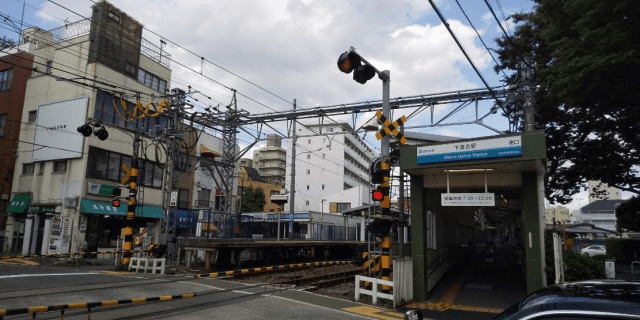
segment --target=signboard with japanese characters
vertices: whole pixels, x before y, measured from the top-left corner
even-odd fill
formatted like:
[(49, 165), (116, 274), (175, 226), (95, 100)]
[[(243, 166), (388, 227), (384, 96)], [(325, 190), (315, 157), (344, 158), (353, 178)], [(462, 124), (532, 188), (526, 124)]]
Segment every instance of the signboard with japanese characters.
[(494, 193), (441, 193), (441, 205), (444, 206), (495, 206), (495, 198)]
[(417, 148), (417, 164), (423, 164), (457, 161), (463, 161), (487, 159), (505, 157), (516, 157), (522, 155), (522, 136), (511, 136), (492, 139), (428, 146)]

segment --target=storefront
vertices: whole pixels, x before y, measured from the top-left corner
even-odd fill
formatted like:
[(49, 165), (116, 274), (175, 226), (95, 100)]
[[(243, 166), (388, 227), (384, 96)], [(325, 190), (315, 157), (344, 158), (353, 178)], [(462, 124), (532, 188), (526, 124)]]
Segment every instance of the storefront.
[(7, 233), (6, 236), (9, 240), (9, 251), (14, 254), (18, 253), (22, 253), (22, 248), (24, 241), (24, 236), (27, 212), (31, 198), (31, 194), (16, 194), (11, 200), (7, 209), (7, 213), (12, 214), (14, 219), (11, 234)]
[[(82, 199), (80, 205), (80, 213), (82, 213), (86, 222), (80, 224), (80, 232), (85, 234), (87, 245), (87, 251), (95, 251), (99, 248), (116, 248), (118, 241), (122, 239), (121, 234), (122, 229), (127, 225), (126, 215), (127, 205), (124, 204), (118, 207), (113, 207), (110, 202), (87, 199)], [(134, 223), (134, 237), (142, 236), (153, 237), (163, 215), (161, 206), (139, 205), (136, 209)]]

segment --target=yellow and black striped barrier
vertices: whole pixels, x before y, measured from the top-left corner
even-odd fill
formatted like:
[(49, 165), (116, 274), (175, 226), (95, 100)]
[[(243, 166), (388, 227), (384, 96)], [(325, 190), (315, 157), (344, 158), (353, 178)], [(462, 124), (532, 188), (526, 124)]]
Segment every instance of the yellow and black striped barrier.
[[(67, 257), (88, 255), (109, 254), (120, 254), (126, 252), (122, 250), (118, 251), (113, 250), (109, 251), (102, 250), (102, 251), (84, 252), (61, 254), (54, 254), (38, 255), (34, 254), (30, 255), (12, 255), (0, 256), (0, 260), (11, 259), (19, 259), (48, 258), (52, 258)], [(152, 250), (134, 250), (133, 253), (144, 253), (153, 252)]]
[(185, 293), (187, 294), (169, 295), (144, 298), (146, 297), (117, 300), (108, 300), (93, 302), (79, 302), (60, 305), (46, 306), (34, 306), (22, 308), (4, 309), (0, 309), (0, 319), (6, 315), (30, 314), (39, 313), (62, 310), (87, 309), (98, 307), (103, 307), (120, 305), (125, 304), (139, 304), (148, 302), (161, 301), (161, 302), (182, 299), (186, 299), (195, 297), (196, 293)]
[(258, 273), (270, 271), (286, 270), (309, 267), (320, 266), (342, 265), (351, 264), (353, 261), (333, 261), (331, 262), (321, 262), (303, 263), (283, 265), (265, 267), (257, 268), (241, 269), (219, 272), (206, 273), (202, 274), (198, 274), (194, 276), (195, 278), (210, 277), (229, 276), (245, 274), (252, 273)]

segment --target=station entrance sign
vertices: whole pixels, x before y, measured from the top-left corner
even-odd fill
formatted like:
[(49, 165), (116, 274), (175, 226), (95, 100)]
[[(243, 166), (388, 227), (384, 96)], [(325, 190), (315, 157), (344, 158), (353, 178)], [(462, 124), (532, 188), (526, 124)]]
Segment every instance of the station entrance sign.
[(495, 206), (495, 197), (494, 193), (441, 193), (441, 205), (444, 206)]
[(417, 164), (425, 164), (456, 161), (462, 161), (488, 159), (506, 157), (515, 157), (522, 156), (522, 136), (511, 136), (491, 139), (434, 145), (417, 148)]

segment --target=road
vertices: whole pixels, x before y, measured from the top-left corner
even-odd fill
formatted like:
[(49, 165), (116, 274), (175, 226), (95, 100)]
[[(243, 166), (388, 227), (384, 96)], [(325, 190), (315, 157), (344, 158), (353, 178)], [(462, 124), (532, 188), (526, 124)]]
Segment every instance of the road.
[[(339, 300), (321, 296), (294, 288), (279, 288), (242, 284), (224, 279), (195, 279), (191, 276), (185, 276), (138, 274), (100, 270), (106, 267), (60, 267), (40, 268), (31, 266), (15, 267), (1, 266), (0, 271), (0, 309), (23, 308), (42, 305), (65, 305), (71, 303), (126, 299), (195, 293), (196, 297), (163, 302), (150, 302), (134, 305), (130, 304), (107, 307), (99, 307), (91, 309), (91, 319), (160, 319), (297, 319), (367, 319), (367, 317), (341, 310), (340, 308), (358, 306), (355, 302)], [(87, 310), (65, 310), (65, 319), (87, 319)], [(37, 314), (37, 319), (60, 319), (60, 310)], [(32, 315), (4, 316), (4, 319), (31, 319)]]

